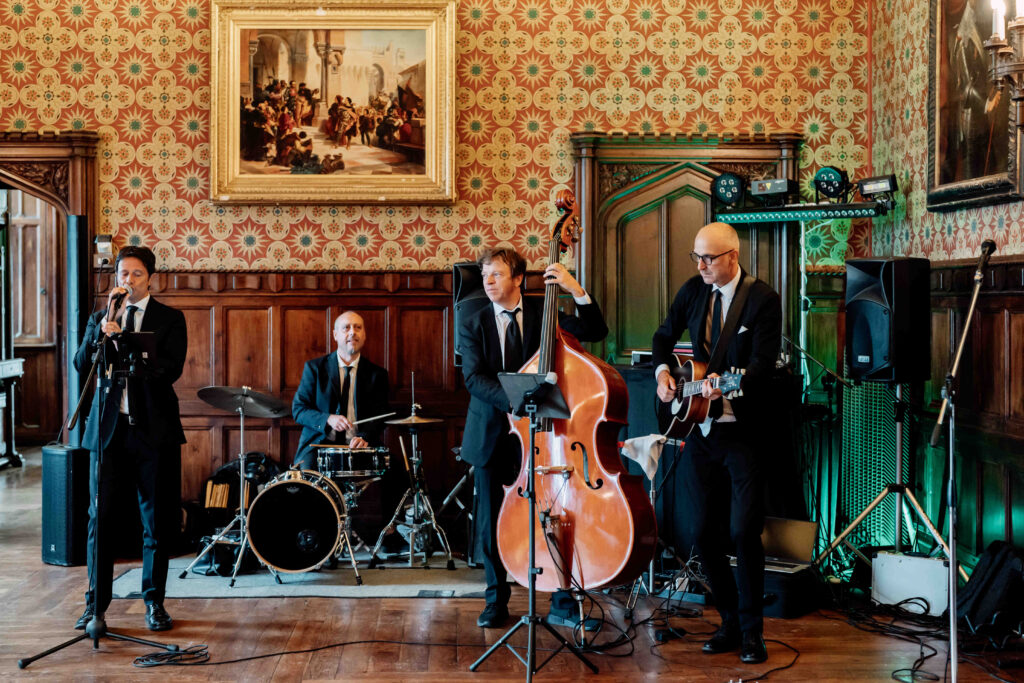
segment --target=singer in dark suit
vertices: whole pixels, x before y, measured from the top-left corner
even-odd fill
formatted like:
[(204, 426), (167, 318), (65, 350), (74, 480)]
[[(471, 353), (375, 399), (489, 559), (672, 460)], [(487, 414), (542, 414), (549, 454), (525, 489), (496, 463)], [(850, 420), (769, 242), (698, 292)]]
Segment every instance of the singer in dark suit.
[(361, 356), (361, 350), (366, 340), (364, 321), (357, 313), (349, 311), (341, 314), (334, 322), (333, 335), (338, 350), (306, 362), (300, 384), (293, 401), (292, 412), (294, 420), (303, 426), (294, 465), (302, 469), (316, 469), (316, 457), (315, 444), (347, 444), (354, 447), (381, 446), (385, 420), (376, 420), (356, 425), (357, 421), (388, 413), (389, 380), (387, 370)]
[[(88, 532), (88, 558), (91, 587), (86, 596), (86, 609), (75, 628), (84, 628), (94, 615), (102, 616), (110, 603), (115, 541), (119, 528), (114, 515), (115, 492), (125, 487), (136, 491), (143, 530), (142, 596), (146, 604), (146, 622), (149, 630), (169, 630), (173, 623), (163, 605), (170, 548), (181, 528), (180, 496), (181, 446), (185, 441), (173, 384), (182, 374), (188, 345), (184, 314), (156, 300), (149, 292), (156, 264), (153, 252), (147, 248), (130, 246), (120, 249), (114, 266), (118, 285), (108, 295), (107, 309), (92, 314), (73, 364), (79, 372), (88, 369), (97, 350), (106, 361), (97, 368), (99, 379), (87, 420), (83, 446), (91, 450), (90, 504)], [(122, 332), (150, 333), (155, 353), (143, 357)], [(102, 451), (102, 472), (97, 465)]]
[[(521, 291), (526, 265), (524, 259), (511, 248), (487, 249), (478, 258), (485, 292), (491, 303), (460, 321), (458, 333), (462, 347), (463, 371), (466, 386), (471, 396), (462, 440), (461, 457), (473, 466), (477, 496), (476, 527), (482, 545), (486, 584), (486, 605), (477, 622), (482, 627), (498, 627), (507, 620), (510, 590), (497, 546), (496, 525), (504, 495), (503, 485), (510, 485), (515, 479), (521, 459), (520, 441), (510, 432), (508, 415), (512, 410), (507, 396), (496, 377), (500, 371), (515, 372), (539, 349), (543, 311), (542, 301), (523, 298)], [(551, 264), (545, 271), (545, 282), (557, 284), (575, 299), (578, 316), (559, 315), (560, 326), (581, 341), (601, 341), (609, 331), (599, 307), (561, 264)], [(560, 624), (572, 619), (574, 601), (566, 594), (556, 593), (551, 600), (553, 608), (549, 620)]]
[[(739, 263), (739, 240), (734, 228), (724, 223), (712, 223), (699, 230), (691, 257), (697, 263), (698, 273), (679, 289), (666, 318), (652, 338), (652, 353), (660, 400), (670, 402), (676, 387), (668, 368), (675, 363), (672, 349), (685, 330), (690, 332), (694, 360), (708, 363), (731, 311), (731, 304), (744, 287), (748, 290), (732, 336), (719, 361), (706, 369), (710, 378), (730, 367), (745, 368), (743, 396), (728, 400), (706, 382), (702, 396), (712, 399), (709, 420), (688, 435), (679, 463), (684, 490), (678, 492), (686, 507), (686, 526), (700, 556), (722, 618), (722, 625), (702, 649), (709, 654), (738, 650), (745, 663), (762, 662), (767, 657), (762, 632), (764, 552), (760, 536), (763, 529), (763, 471), (756, 440), (763, 433), (759, 419), (771, 402), (770, 384), (781, 342), (781, 299), (768, 284), (753, 278), (748, 282)], [(721, 519), (729, 519), (729, 536), (737, 553), (739, 584), (734, 579), (727, 555), (729, 547), (719, 528)]]

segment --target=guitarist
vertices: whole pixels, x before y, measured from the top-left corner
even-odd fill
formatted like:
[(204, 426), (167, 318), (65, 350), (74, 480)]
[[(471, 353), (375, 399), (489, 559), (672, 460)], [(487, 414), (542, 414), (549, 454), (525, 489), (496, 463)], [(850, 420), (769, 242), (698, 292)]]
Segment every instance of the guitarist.
[[(747, 369), (741, 386), (744, 396), (729, 400), (705, 381), (702, 396), (711, 401), (708, 419), (688, 436), (679, 461), (687, 529), (704, 566), (723, 624), (703, 646), (703, 653), (714, 654), (739, 650), (743, 663), (761, 663), (767, 656), (762, 633), (764, 551), (760, 537), (764, 522), (761, 462), (756, 444), (761, 435), (759, 414), (771, 398), (765, 388), (770, 378), (781, 343), (781, 299), (768, 284), (747, 275), (739, 265), (739, 239), (733, 227), (717, 221), (700, 229), (690, 255), (699, 271), (679, 289), (666, 318), (652, 338), (652, 351), (660, 401), (671, 402), (677, 385), (668, 367), (675, 364), (672, 350), (684, 331), (689, 331), (695, 361), (708, 363), (708, 379), (730, 366)], [(736, 551), (739, 581), (734, 580), (727, 555), (730, 545), (719, 530), (722, 519), (729, 519), (729, 536)]]

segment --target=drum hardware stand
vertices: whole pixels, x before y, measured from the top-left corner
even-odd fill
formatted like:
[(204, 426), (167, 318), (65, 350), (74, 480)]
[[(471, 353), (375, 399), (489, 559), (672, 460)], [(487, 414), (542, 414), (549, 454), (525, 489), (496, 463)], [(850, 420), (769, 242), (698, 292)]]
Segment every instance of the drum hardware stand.
[[(85, 626), (85, 632), (33, 656), (18, 660), (18, 669), (24, 669), (32, 663), (88, 638), (93, 640), (93, 649), (98, 651), (100, 639), (105, 638), (131, 642), (156, 648), (170, 652), (180, 652), (180, 646), (172, 644), (165, 644), (107, 630), (103, 612), (96, 611), (91, 621)], [(99, 580), (99, 554), (101, 526), (100, 519), (100, 494), (103, 487), (103, 472), (104, 452), (103, 439), (99, 438), (95, 464), (96, 490), (92, 502), (97, 513), (93, 546), (92, 561), (93, 570), (90, 574), (89, 585), (93, 600), (97, 599), (97, 584)], [(121, 390), (127, 380), (128, 371), (114, 370), (115, 379), (108, 376), (99, 378), (96, 391)], [(97, 368), (101, 365), (106, 368), (106, 353), (108, 338), (104, 337), (93, 359), (92, 365), (88, 375), (90, 380), (96, 373)], [(68, 421), (68, 428), (73, 430), (86, 395), (91, 390), (87, 380), (83, 385), (82, 393), (74, 413)], [(102, 397), (98, 402), (99, 411), (98, 424), (103, 425), (103, 408), (106, 402)]]
[[(185, 579), (192, 568), (218, 543), (238, 546), (238, 553), (234, 565), (229, 586), (234, 588), (237, 574), (246, 551), (249, 547), (249, 543), (246, 520), (247, 504), (245, 430), (245, 397), (249, 396), (251, 388), (247, 386), (242, 386), (240, 395), (242, 399), (235, 409), (239, 416), (240, 423), (239, 482), (239, 506), (238, 513), (224, 529), (210, 541), (194, 560), (179, 574), (179, 579)], [(265, 565), (267, 569), (274, 577), (277, 584), (283, 584), (279, 574), (272, 568)], [(238, 539), (228, 539), (227, 537), (236, 524), (238, 525)], [(208, 387), (200, 390), (200, 399), (205, 390), (218, 387)]]
[[(548, 393), (545, 397), (537, 396), (536, 391), (546, 380), (548, 374), (499, 373), (499, 380), (509, 377), (516, 378), (531, 378), (537, 383), (526, 387), (523, 380), (516, 380), (516, 392), (510, 391), (511, 385), (505, 387), (513, 406), (522, 405), (529, 420), (529, 447), (527, 461), (527, 490), (518, 494), (529, 499), (529, 531), (528, 612), (468, 668), (473, 671), (502, 646), (506, 646), (526, 667), (526, 682), (531, 683), (533, 675), (564, 649), (572, 653), (594, 673), (598, 673), (597, 667), (586, 658), (581, 650), (567, 640), (536, 612), (536, 578), (543, 570), (536, 565), (536, 525), (534, 521), (538, 515), (535, 483), (536, 475), (535, 465), (536, 437), (542, 418), (568, 418), (564, 397), (557, 385), (547, 384)], [(546, 629), (560, 645), (539, 665), (535, 665), (536, 647), (536, 633), (538, 625)], [(524, 625), (527, 629), (527, 650), (525, 659), (507, 641)], [(557, 396), (561, 401), (561, 408), (555, 403)]]
[[(372, 483), (380, 481), (381, 477), (373, 477), (357, 482), (346, 480), (341, 483), (343, 490), (343, 495), (348, 513), (345, 522), (346, 532), (350, 537), (348, 543), (351, 555), (354, 556), (355, 551), (362, 549), (369, 550), (371, 549), (351, 526), (351, 511), (358, 507), (358, 499)], [(344, 556), (340, 547), (338, 553), (338, 559), (342, 559)], [(356, 541), (355, 545), (351, 545), (353, 537)]]
[(955, 559), (956, 553), (957, 505), (955, 479), (955, 409), (956, 385), (961, 360), (973, 319), (988, 260), (997, 247), (992, 240), (985, 240), (981, 246), (981, 252), (974, 277), (974, 286), (967, 314), (964, 319), (963, 328), (953, 361), (946, 375), (942, 392), (943, 400), (930, 440), (931, 447), (937, 446), (940, 439), (942, 426), (948, 409), (948, 462), (947, 499), (949, 534), (949, 546), (947, 551), (951, 559), (948, 580), (949, 601), (947, 610), (949, 621), (949, 654), (951, 681), (956, 683), (958, 675), (957, 591), (958, 581), (953, 566), (959, 566)]
[[(416, 553), (416, 538), (421, 528), (428, 527), (436, 534), (445, 553), (447, 569), (454, 570), (455, 566), (450, 547), (445, 533), (438, 524), (426, 490), (422, 469), (422, 457), (417, 457), (419, 453), (416, 425), (409, 425), (411, 436), (413, 455), (412, 459), (407, 456), (403, 439), (399, 440), (407, 472), (410, 478), (410, 486), (403, 495), (390, 521), (380, 533), (371, 554), (369, 568), (375, 568), (380, 562), (378, 555), (385, 535), (394, 532), (405, 507), (405, 502), (411, 498), (412, 522), (407, 524), (411, 531), (409, 539), (409, 566), (413, 567), (413, 559)], [(427, 551), (424, 545), (422, 568), (429, 568)], [(413, 416), (417, 406), (413, 403)], [(409, 463), (411, 459), (412, 463), (411, 469)]]

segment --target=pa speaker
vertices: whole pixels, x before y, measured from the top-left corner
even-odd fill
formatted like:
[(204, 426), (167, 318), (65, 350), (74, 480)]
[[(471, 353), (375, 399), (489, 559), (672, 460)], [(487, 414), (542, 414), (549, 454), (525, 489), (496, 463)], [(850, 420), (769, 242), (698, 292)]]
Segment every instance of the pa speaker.
[(90, 458), (88, 449), (57, 446), (45, 446), (42, 450), (42, 561), (47, 564), (73, 566), (86, 564), (86, 550), (89, 498), (89, 478)]
[(893, 383), (925, 381), (930, 373), (930, 337), (929, 260), (921, 258), (891, 258), (887, 259), (852, 259), (847, 261), (846, 302), (846, 345), (849, 374), (852, 379)]
[(479, 310), (490, 303), (484, 290), (480, 268), (475, 262), (453, 264), (453, 298), (454, 350), (455, 354), (454, 363), (456, 367), (461, 367), (462, 363), (461, 357), (462, 343), (459, 332), (461, 320)]

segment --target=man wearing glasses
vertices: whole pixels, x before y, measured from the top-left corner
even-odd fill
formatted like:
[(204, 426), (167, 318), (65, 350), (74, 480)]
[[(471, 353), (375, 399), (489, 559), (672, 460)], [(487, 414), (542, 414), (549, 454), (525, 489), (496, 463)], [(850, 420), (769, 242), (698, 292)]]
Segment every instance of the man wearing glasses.
[[(762, 481), (764, 464), (759, 456), (758, 439), (764, 438), (762, 416), (771, 397), (769, 386), (781, 340), (781, 299), (768, 284), (747, 275), (739, 265), (739, 241), (736, 231), (728, 224), (716, 222), (703, 227), (696, 236), (692, 256), (699, 273), (687, 281), (679, 290), (662, 325), (653, 336), (652, 349), (660, 401), (672, 401), (677, 386), (669, 370), (676, 341), (688, 330), (695, 361), (709, 363), (707, 377), (715, 377), (727, 367), (745, 368), (741, 397), (726, 399), (706, 381), (701, 395), (712, 400), (708, 420), (688, 435), (678, 465), (681, 472), (680, 499), (684, 502), (688, 537), (695, 543), (722, 619), (722, 625), (703, 647), (703, 653), (716, 654), (739, 650), (743, 663), (760, 663), (767, 657), (762, 631), (764, 552), (760, 537), (764, 521)], [(727, 555), (734, 548), (737, 559), (737, 579), (733, 575)], [(728, 538), (724, 533), (723, 521), (728, 520)], [(723, 348), (715, 353), (720, 337)]]

